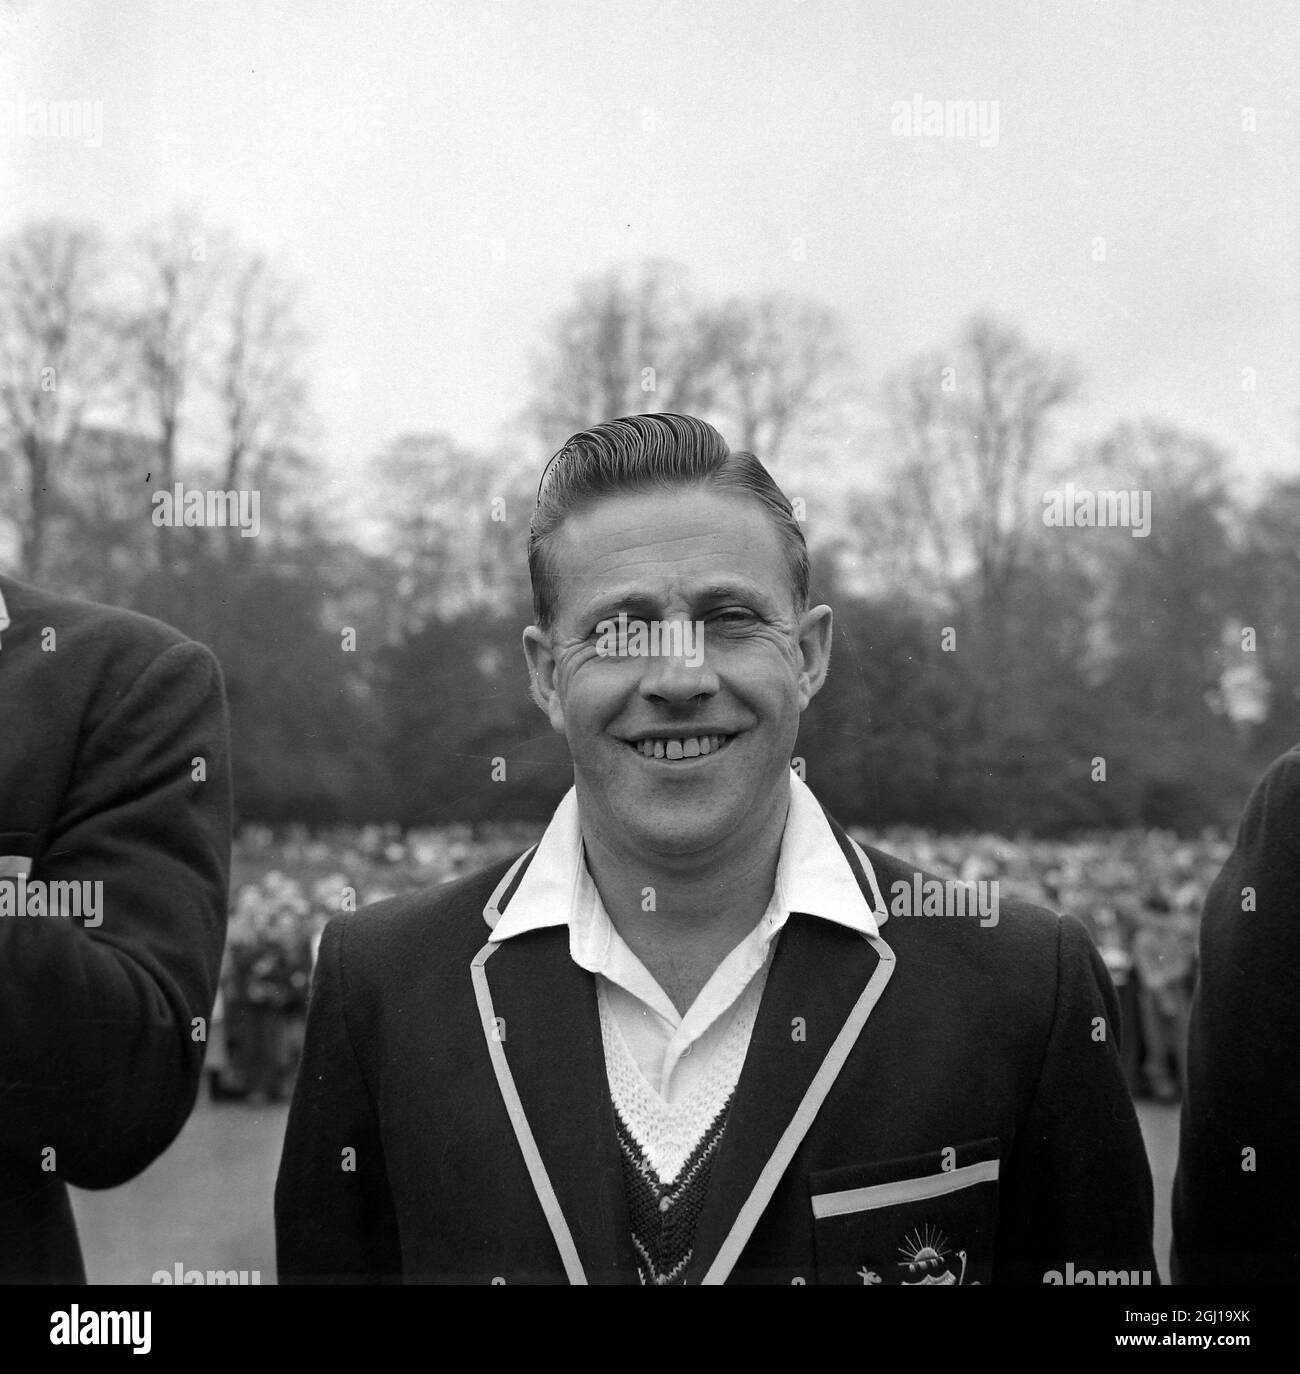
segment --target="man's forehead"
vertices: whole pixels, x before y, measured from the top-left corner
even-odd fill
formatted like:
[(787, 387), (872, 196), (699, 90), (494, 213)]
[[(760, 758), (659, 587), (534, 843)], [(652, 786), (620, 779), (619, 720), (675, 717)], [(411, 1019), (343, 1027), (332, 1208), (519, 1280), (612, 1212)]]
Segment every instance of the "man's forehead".
[(707, 594), (710, 589), (733, 587), (776, 597), (788, 579), (781, 540), (760, 505), (744, 498), (700, 489), (606, 498), (568, 517), (555, 532), (553, 565), (562, 587), (586, 600), (607, 591)]
[[(703, 556), (711, 552), (752, 550), (753, 554), (780, 553), (780, 542), (769, 517), (757, 502), (740, 495), (699, 487), (684, 487), (665, 491), (624, 493), (601, 498), (566, 516), (554, 533), (555, 545), (585, 561), (626, 557), (653, 546), (664, 560)], [(757, 532), (767, 536), (759, 540), (761, 548), (751, 549)]]

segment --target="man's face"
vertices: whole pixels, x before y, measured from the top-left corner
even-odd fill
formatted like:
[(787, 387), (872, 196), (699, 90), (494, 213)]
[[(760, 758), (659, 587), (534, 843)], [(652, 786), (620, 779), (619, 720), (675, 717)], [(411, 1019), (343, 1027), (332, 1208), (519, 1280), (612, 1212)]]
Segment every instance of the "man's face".
[[(530, 626), (523, 638), (536, 695), (571, 748), (584, 828), (615, 852), (652, 861), (735, 850), (759, 838), (777, 811), (783, 822), (799, 716), (824, 679), (829, 653), (831, 611), (825, 605), (796, 616), (780, 536), (760, 504), (745, 497), (693, 486), (665, 493), (612, 496), (565, 520), (551, 543), (559, 603), (550, 637)], [(634, 636), (639, 621), (649, 633), (674, 621), (702, 624), (702, 653), (611, 655), (599, 629), (625, 612)]]

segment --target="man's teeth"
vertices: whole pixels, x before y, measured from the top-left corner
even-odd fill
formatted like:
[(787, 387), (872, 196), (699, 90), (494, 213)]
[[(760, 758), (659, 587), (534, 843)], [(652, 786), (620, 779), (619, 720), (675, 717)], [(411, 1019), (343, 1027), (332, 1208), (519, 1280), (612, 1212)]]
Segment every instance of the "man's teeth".
[(706, 755), (721, 748), (730, 737), (724, 735), (707, 735), (702, 736), (667, 739), (646, 739), (635, 743), (634, 748), (648, 758), (678, 760)]

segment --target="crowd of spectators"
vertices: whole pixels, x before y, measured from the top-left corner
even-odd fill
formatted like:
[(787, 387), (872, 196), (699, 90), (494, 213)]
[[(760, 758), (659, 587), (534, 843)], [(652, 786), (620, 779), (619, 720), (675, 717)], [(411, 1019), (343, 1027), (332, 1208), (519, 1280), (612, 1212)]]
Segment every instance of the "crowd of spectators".
[(330, 918), (401, 893), (452, 880), (498, 858), (516, 854), (538, 837), (536, 826), (481, 828), (476, 836), (465, 826), (402, 833), (398, 827), (375, 825), (315, 834), (295, 828), (278, 837), (263, 826), (245, 826), (237, 835), (233, 855), (230, 920), (219, 993), (212, 1020), (206, 1065), (210, 1094), (215, 1100), (259, 1098), (274, 1102), (287, 1096), (295, 1072), (303, 1034), (310, 977), (321, 932)]
[[(294, 830), (278, 838), (261, 826), (242, 829), (236, 844), (229, 934), (218, 1001), (209, 1038), (207, 1073), (213, 1098), (280, 1100), (291, 1088), (300, 1048), (311, 972), (320, 933), (330, 917), (406, 891), (447, 881), (519, 852), (538, 837), (539, 827), (509, 825), (471, 830), (469, 826), (407, 831), (377, 826), (314, 835)], [(1098, 834), (1060, 841), (964, 834), (948, 836), (902, 827), (876, 832), (854, 829), (853, 836), (941, 877), (973, 882), (997, 881), (1000, 900), (1019, 898), (1077, 916), (1086, 924), (1114, 980), (1121, 1008), (1123, 1061), (1134, 1096), (1177, 1101), (1184, 1081), (1186, 1026), (1194, 980), (1199, 913), (1206, 891), (1229, 853), (1227, 838), (1209, 830), (1194, 840), (1159, 831)]]
[(1087, 926), (1116, 984), (1122, 1020), (1121, 1052), (1133, 1095), (1171, 1103), (1179, 1099), (1185, 1078), (1187, 1023), (1195, 977), (1199, 915), (1207, 890), (1232, 849), (1229, 839), (1210, 829), (1193, 840), (1160, 830), (1112, 832), (1059, 841), (1028, 839), (1015, 841), (992, 835), (937, 835), (917, 829), (896, 828), (877, 834), (855, 831), (855, 838), (915, 861), (918, 868), (968, 881), (998, 881), (1000, 898), (1020, 898), (1078, 917)]

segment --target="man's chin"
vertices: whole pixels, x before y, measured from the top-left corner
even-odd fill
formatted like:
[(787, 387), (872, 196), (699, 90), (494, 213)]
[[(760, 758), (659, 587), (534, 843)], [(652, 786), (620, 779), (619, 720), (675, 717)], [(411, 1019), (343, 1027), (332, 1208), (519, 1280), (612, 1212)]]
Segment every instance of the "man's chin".
[(641, 816), (634, 826), (621, 827), (631, 848), (649, 858), (669, 861), (696, 855), (705, 855), (720, 848), (732, 833), (731, 828), (721, 823), (683, 824), (679, 817), (656, 827)]
[(784, 771), (772, 784), (768, 779), (728, 777), (708, 767), (695, 767), (680, 776), (669, 771), (678, 764), (660, 762), (648, 768), (638, 758), (629, 770), (596, 770), (597, 786), (585, 785), (581, 769), (576, 777), (581, 807), (615, 847), (667, 860), (729, 849), (748, 828), (757, 827), (767, 810), (758, 793), (789, 785)]
[(724, 845), (742, 822), (741, 806), (721, 801), (699, 804), (668, 801), (637, 805), (632, 797), (614, 798), (607, 795), (594, 799), (600, 826), (614, 845), (651, 857), (669, 859), (695, 854), (705, 854)]

